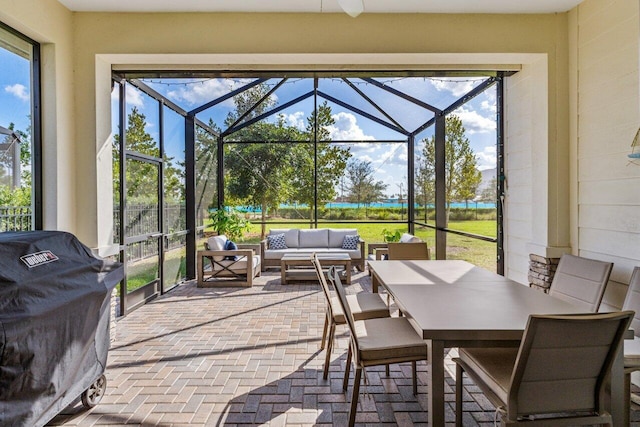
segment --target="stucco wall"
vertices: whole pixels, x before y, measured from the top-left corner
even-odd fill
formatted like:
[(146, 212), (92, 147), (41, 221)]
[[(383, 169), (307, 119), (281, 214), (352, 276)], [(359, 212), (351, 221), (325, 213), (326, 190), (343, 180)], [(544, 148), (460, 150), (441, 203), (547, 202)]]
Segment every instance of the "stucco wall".
[(620, 308), (633, 267), (640, 264), (640, 164), (630, 164), (627, 154), (631, 152), (630, 145), (640, 124), (639, 47), (640, 21), (639, 2), (627, 0), (600, 1), (587, 0), (571, 12), (570, 21), (572, 59), (571, 68), (574, 75), (571, 86), (571, 109), (576, 113), (572, 116), (571, 169), (572, 199), (572, 242), (573, 252), (582, 256), (614, 262), (614, 267), (602, 309)]

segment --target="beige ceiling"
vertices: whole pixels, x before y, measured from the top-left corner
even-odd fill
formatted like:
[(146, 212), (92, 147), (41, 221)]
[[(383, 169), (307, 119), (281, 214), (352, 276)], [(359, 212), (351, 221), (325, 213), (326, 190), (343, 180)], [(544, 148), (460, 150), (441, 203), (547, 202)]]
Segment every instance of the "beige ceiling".
[[(337, 0), (57, 0), (72, 11), (119, 12), (258, 12), (267, 13), (271, 12), (284, 13), (329, 13), (342, 12)], [(565, 12), (579, 4), (583, 0), (363, 0), (365, 13), (544, 13)]]

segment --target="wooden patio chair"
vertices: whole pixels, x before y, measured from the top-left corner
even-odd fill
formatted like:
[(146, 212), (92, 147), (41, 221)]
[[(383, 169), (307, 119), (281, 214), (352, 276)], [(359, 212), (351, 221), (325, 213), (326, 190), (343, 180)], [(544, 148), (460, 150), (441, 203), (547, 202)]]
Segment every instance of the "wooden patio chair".
[(430, 260), (430, 251), (425, 242), (401, 243), (393, 242), (395, 243), (388, 243), (388, 260)]
[(205, 244), (205, 250), (197, 252), (197, 287), (236, 286), (251, 287), (253, 283), (253, 278), (261, 275), (261, 265), (260, 255), (255, 253), (254, 247), (257, 245), (237, 245), (239, 249), (233, 250), (225, 250), (224, 247), (227, 240), (225, 235), (210, 237)]

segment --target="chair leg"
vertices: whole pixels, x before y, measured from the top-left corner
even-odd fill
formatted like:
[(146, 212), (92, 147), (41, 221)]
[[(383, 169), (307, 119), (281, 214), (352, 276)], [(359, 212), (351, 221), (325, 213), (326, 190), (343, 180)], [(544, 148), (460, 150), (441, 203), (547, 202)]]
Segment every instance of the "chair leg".
[(323, 372), (323, 379), (328, 379), (328, 373), (331, 359), (331, 355), (334, 341), (335, 337), (335, 332), (336, 326), (333, 322), (329, 328), (329, 332), (325, 360)]
[(390, 375), (390, 371), (389, 364), (386, 364), (385, 367), (385, 371), (386, 377), (389, 377)]
[(355, 423), (356, 414), (359, 397), (359, 390), (362, 372), (362, 368), (358, 365), (355, 369), (354, 383), (353, 388), (351, 401), (349, 415), (349, 424), (348, 422), (349, 427), (353, 427)]
[(320, 350), (324, 349), (325, 347), (326, 335), (327, 335), (329, 320), (328, 313), (326, 313), (325, 318), (322, 337)]
[(630, 425), (630, 414), (631, 392), (631, 372), (625, 372), (624, 377), (624, 400), (625, 398), (624, 407), (624, 412), (623, 425)]
[(352, 351), (351, 344), (349, 344), (347, 355), (345, 370), (343, 382), (343, 391), (346, 392), (348, 387), (349, 376), (350, 372), (350, 367), (352, 356)]
[(415, 361), (411, 361), (412, 365), (413, 381), (413, 393), (415, 397), (417, 394), (417, 362)]
[(462, 418), (463, 414), (462, 407), (463, 381), (463, 371), (462, 367), (458, 364), (456, 364), (456, 384), (455, 397), (456, 401), (455, 406), (455, 413), (456, 427), (462, 427)]

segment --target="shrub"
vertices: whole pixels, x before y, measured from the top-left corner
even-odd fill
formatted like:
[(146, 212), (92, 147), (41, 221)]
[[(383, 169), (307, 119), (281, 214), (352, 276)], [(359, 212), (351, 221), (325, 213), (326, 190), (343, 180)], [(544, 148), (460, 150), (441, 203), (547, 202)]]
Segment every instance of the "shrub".
[(213, 227), (220, 235), (224, 234), (231, 240), (235, 241), (240, 240), (245, 232), (249, 231), (250, 227), (250, 222), (243, 217), (239, 212), (231, 208), (220, 207), (220, 209), (216, 209), (210, 213), (210, 217)]

